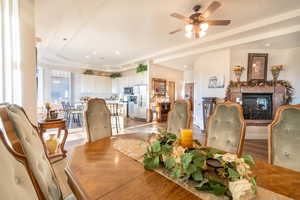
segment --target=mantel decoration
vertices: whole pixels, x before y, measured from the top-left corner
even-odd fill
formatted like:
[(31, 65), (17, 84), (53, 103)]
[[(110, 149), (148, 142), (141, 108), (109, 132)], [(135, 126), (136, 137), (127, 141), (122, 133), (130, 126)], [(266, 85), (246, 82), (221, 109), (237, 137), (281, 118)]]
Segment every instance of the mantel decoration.
[(233, 66), (233, 71), (236, 77), (238, 83), (239, 81), (240, 83), (240, 79), (242, 74), (245, 69), (245, 67), (241, 66), (235, 66), (234, 68)]
[(175, 134), (169, 133), (164, 131), (160, 131), (160, 134), (153, 134), (149, 141), (149, 145), (145, 154), (143, 162), (145, 169), (150, 170), (162, 170), (164, 175), (195, 189), (198, 191), (204, 191), (212, 194), (216, 196), (225, 196), (230, 199), (237, 200), (241, 199), (245, 200), (254, 198), (256, 193), (256, 182), (255, 177), (251, 176), (251, 172), (250, 168), (256, 164), (250, 155), (246, 155), (240, 158), (238, 158), (236, 154), (225, 153), (216, 149), (201, 146), (201, 145), (197, 140), (193, 140), (192, 146), (187, 147), (183, 147), (180, 141)]
[(230, 81), (226, 91), (226, 98), (228, 99), (230, 92), (231, 88), (248, 87), (269, 87), (282, 86), (286, 88), (286, 104), (290, 104), (292, 102), (292, 98), (294, 94), (294, 89), (291, 84), (287, 81), (283, 80), (279, 80), (275, 82), (273, 81), (255, 80), (251, 80), (253, 81), (248, 81), (238, 82)]
[(268, 58), (268, 54), (258, 53), (249, 53), (248, 56), (248, 75), (247, 79), (248, 81), (255, 80), (267, 80), (267, 74)]
[(281, 71), (283, 70), (283, 65), (275, 65), (277, 66), (272, 66), (270, 70), (272, 74), (274, 82), (277, 82), (280, 72)]
[(114, 78), (118, 78), (122, 76), (121, 73), (113, 73), (109, 76), (114, 79)]
[(139, 64), (139, 65), (136, 69), (136, 73), (138, 73), (143, 72), (148, 70), (148, 66), (145, 64)]

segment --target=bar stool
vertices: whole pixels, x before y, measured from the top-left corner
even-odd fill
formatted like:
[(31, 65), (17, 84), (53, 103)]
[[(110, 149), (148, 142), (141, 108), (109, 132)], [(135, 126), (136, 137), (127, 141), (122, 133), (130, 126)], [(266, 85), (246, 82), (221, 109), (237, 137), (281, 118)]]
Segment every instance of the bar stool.
[(119, 104), (117, 103), (110, 103), (109, 102), (108, 107), (111, 113), (111, 117), (115, 120), (115, 123), (113, 128), (115, 128), (117, 133), (118, 134), (121, 129), (120, 122), (120, 118), (119, 120), (120, 115)]

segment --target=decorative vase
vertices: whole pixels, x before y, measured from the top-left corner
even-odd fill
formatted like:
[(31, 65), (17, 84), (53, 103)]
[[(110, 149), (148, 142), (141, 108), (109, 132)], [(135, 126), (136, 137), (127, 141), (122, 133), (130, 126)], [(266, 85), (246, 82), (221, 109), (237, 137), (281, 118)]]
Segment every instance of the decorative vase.
[(59, 142), (57, 138), (56, 134), (51, 134), (50, 133), (49, 138), (46, 142), (46, 146), (50, 154), (53, 154), (57, 152), (57, 147), (58, 149)]
[(239, 81), (240, 83), (240, 79), (242, 74), (242, 70), (235, 70), (234, 73), (236, 77), (238, 83)]
[(280, 70), (272, 70), (271, 73), (272, 71), (273, 80), (276, 84), (277, 81), (280, 73)]

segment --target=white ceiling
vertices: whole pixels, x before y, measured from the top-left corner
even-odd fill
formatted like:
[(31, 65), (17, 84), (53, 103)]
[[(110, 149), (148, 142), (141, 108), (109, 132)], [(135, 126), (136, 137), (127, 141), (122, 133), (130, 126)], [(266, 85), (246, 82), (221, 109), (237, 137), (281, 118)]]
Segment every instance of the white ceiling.
[[(270, 38), (262, 40), (258, 40), (254, 42), (245, 43), (240, 45), (233, 46), (232, 48), (233, 50), (248, 49), (256, 49), (254, 50), (261, 49), (267, 50), (274, 49), (286, 49), (300, 47), (300, 32), (296, 32), (294, 33), (288, 34), (280, 36)], [(188, 70), (193, 68), (195, 61), (199, 58), (199, 54), (195, 54), (193, 55), (187, 56), (160, 63), (162, 66), (179, 69), (184, 70)]]
[[(185, 24), (169, 16), (173, 12), (177, 12), (188, 15), (195, 4), (200, 3), (205, 8), (212, 0), (95, 0), (52, 0), (50, 1), (36, 1), (36, 35), (43, 40), (38, 47), (38, 59), (40, 64), (44, 64), (57, 66), (80, 67), (102, 69), (119, 69), (120, 64), (127, 63), (133, 60), (137, 61), (145, 56), (184, 44), (195, 43), (198, 41), (192, 41), (185, 38), (183, 33), (178, 33), (172, 36), (167, 33)], [(300, 0), (219, 0), (223, 5), (210, 19), (232, 19), (232, 24), (226, 27), (211, 27), (208, 31), (208, 36), (212, 36), (224, 31), (229, 31), (235, 28), (269, 17), (300, 8)], [(116, 55), (116, 51), (120, 51), (120, 55)]]

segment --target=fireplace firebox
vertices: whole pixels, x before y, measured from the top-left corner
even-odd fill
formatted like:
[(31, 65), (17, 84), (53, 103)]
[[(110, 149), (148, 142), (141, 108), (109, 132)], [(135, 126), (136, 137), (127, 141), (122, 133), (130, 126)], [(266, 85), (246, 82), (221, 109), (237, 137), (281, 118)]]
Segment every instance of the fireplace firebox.
[(244, 113), (244, 118), (247, 120), (272, 120), (273, 107), (272, 98), (273, 95), (269, 93), (243, 93), (242, 96), (243, 105)]

